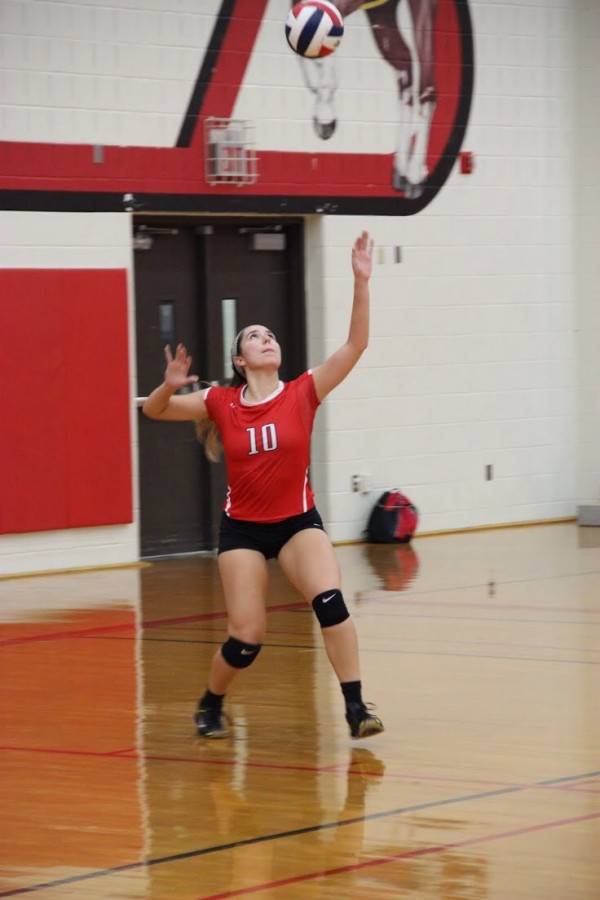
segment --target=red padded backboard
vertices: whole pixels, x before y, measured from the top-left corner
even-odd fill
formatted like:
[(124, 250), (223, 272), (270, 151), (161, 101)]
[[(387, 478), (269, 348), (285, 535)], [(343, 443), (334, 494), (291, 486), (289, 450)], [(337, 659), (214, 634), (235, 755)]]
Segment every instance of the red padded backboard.
[(0, 461), (0, 534), (131, 522), (132, 504), (127, 323), (127, 287), (125, 270), (7, 269), (0, 271)]

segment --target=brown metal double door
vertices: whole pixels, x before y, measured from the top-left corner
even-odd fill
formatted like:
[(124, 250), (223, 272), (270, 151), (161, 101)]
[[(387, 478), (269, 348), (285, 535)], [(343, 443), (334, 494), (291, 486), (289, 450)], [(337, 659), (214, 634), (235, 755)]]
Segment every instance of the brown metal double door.
[[(283, 360), (281, 378), (287, 379), (301, 372), (305, 364), (305, 330), (301, 223), (265, 224), (263, 220), (222, 223), (217, 222), (145, 218), (135, 222), (135, 279), (138, 397), (144, 397), (162, 381), (164, 370), (164, 346), (184, 342), (193, 358), (192, 370), (204, 382), (224, 382), (230, 374), (228, 351), (232, 336), (243, 326), (257, 322), (273, 328), (282, 346)], [(141, 553), (143, 557), (210, 550), (215, 547), (226, 483), (223, 464), (208, 463), (191, 423), (154, 422), (138, 414)]]

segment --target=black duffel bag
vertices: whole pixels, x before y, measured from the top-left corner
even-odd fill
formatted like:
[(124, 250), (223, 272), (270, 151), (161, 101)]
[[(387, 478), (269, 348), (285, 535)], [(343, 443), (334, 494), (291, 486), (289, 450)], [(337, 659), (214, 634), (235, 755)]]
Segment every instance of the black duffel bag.
[(376, 543), (409, 543), (416, 529), (418, 522), (418, 511), (410, 499), (400, 491), (395, 489), (385, 491), (372, 509), (367, 526), (367, 536), (369, 541)]

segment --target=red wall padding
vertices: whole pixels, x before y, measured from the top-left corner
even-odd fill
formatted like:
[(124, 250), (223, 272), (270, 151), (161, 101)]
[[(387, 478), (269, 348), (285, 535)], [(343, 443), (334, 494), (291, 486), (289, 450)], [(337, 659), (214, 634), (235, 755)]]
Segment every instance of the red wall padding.
[(6, 269), (0, 272), (0, 534), (132, 522), (131, 465), (127, 328), (127, 291), (125, 270), (72, 270)]

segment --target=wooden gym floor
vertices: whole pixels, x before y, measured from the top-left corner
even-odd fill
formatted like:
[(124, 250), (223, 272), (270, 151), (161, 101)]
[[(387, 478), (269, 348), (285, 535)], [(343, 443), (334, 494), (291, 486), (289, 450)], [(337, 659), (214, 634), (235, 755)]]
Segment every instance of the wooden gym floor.
[(412, 898), (439, 900), (594, 900), (600, 899), (600, 529), (559, 524), (415, 539), (410, 547), (356, 545), (338, 547), (346, 598), (359, 631), (365, 699), (376, 702), (386, 733), (357, 743), (348, 739), (340, 690), (329, 668), (315, 620), (273, 565), (267, 642), (256, 665), (241, 675), (227, 703), (234, 731), (226, 741), (196, 739), (190, 719), (211, 657), (223, 637), (225, 623), (215, 561), (211, 556), (157, 561), (146, 567), (0, 581), (2, 800), (0, 898), (30, 894), (43, 900), (114, 898), (124, 900), (202, 900), (245, 896), (262, 900)]

